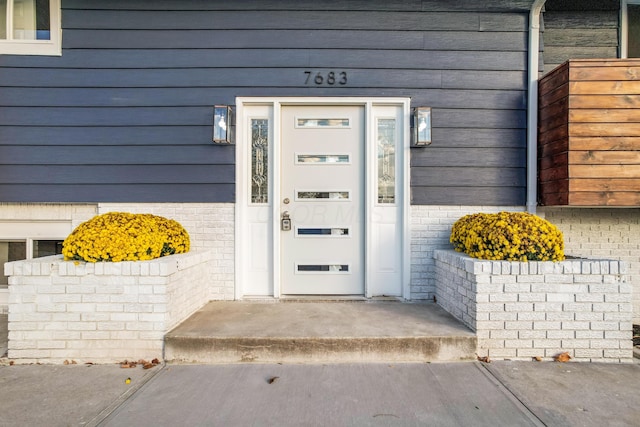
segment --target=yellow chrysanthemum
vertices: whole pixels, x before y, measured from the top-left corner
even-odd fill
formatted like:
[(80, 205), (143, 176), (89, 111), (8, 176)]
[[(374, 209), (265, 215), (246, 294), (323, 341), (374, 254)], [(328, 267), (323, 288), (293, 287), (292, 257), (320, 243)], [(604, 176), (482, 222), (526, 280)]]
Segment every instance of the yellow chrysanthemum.
[(81, 224), (64, 240), (62, 252), (66, 260), (81, 260), (89, 262), (108, 261), (116, 262), (123, 261), (146, 260), (154, 259), (162, 256), (188, 252), (190, 247), (190, 239), (186, 230), (176, 221), (149, 214), (135, 214), (116, 212), (112, 212), (97, 216)]
[(523, 261), (533, 260), (540, 261), (559, 261), (564, 259), (564, 243), (563, 236), (559, 229), (547, 221), (537, 216), (522, 212), (501, 212), (496, 214), (487, 214), (479, 213), (462, 217), (453, 226), (450, 240), (456, 251), (463, 252), (474, 258), (496, 260)]

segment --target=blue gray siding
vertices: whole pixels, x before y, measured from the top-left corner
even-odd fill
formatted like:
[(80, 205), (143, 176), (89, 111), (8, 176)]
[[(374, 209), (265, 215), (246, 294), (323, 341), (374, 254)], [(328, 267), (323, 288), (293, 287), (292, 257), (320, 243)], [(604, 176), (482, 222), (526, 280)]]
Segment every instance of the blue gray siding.
[[(411, 150), (412, 204), (525, 204), (526, 53), (529, 0), (456, 1), (434, 0), (267, 1), (133, 0), (63, 0), (63, 56), (55, 57), (0, 56), (0, 201), (53, 202), (234, 202), (234, 147), (211, 144), (211, 116), (213, 104), (233, 104), (236, 96), (411, 96), (413, 105), (433, 107), (433, 145)], [(348, 85), (305, 85), (305, 71), (347, 71)]]
[(544, 26), (544, 53), (542, 57), (544, 64), (544, 72), (547, 73), (569, 59), (587, 59), (614, 58), (618, 57), (620, 0), (547, 0), (543, 16)]

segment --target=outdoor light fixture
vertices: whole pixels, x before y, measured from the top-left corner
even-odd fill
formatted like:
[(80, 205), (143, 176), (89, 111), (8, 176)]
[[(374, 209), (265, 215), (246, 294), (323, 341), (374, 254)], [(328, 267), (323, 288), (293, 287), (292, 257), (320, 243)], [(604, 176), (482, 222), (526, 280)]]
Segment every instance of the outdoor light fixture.
[(233, 142), (232, 110), (231, 106), (223, 105), (214, 105), (213, 124), (213, 143), (224, 143), (228, 144)]
[(417, 146), (425, 146), (430, 145), (432, 141), (431, 134), (431, 107), (416, 107), (414, 113), (414, 144)]

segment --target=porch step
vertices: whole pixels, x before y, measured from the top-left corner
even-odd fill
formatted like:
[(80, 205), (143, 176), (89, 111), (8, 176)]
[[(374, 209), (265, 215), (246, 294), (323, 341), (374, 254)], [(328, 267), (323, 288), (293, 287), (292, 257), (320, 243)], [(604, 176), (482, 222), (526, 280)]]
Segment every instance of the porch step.
[(475, 334), (434, 303), (371, 302), (315, 302), (211, 302), (165, 336), (165, 360), (169, 363), (197, 363), (206, 364), (251, 362), (258, 363), (353, 363), (376, 362), (449, 362), (475, 359), (477, 340)]

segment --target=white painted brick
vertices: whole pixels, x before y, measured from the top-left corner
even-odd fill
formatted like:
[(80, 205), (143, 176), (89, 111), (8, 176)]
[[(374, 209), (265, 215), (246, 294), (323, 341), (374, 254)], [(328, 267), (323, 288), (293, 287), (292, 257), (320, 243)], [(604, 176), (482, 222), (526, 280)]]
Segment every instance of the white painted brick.
[(592, 312), (576, 312), (575, 315), (575, 320), (578, 321), (601, 321), (606, 320), (604, 316), (606, 315), (604, 313)]
[(539, 303), (537, 302), (533, 304), (534, 306), (534, 311), (551, 312), (558, 311), (563, 311), (563, 304), (558, 302), (552, 302), (546, 303), (548, 302)]
[(607, 358), (615, 358), (626, 359), (630, 361), (633, 356), (631, 351), (629, 350), (617, 350), (605, 349), (604, 352), (604, 357)]
[(548, 313), (542, 313), (540, 314), (545, 314), (545, 319), (549, 321), (569, 321), (576, 320), (573, 312), (550, 312)]
[(493, 339), (512, 340), (516, 340), (519, 338), (517, 330), (491, 330), (490, 333), (490, 338)]
[(615, 339), (628, 340), (632, 340), (632, 331), (620, 331), (606, 330), (605, 332), (604, 330), (605, 338), (606, 339)]
[(489, 316), (489, 320), (496, 321), (513, 321), (517, 320), (518, 313), (510, 312), (491, 312), (486, 314), (490, 315)]
[(517, 312), (517, 320), (522, 321), (542, 321), (547, 319), (546, 313), (542, 312), (523, 311), (521, 312)]
[(518, 296), (518, 301), (523, 302), (545, 302), (546, 300), (546, 294), (544, 293), (519, 293)]
[(577, 330), (579, 331), (575, 331), (576, 337), (578, 339), (603, 339), (604, 337), (604, 331), (600, 330)]
[(505, 322), (501, 321), (478, 321), (476, 325), (477, 329), (480, 330), (500, 330), (504, 328), (505, 328)]
[(619, 340), (611, 339), (603, 339), (601, 340), (591, 340), (590, 347), (593, 349), (618, 349), (620, 346), (620, 342)]
[(547, 294), (547, 302), (575, 302), (575, 295), (570, 293), (551, 293)]
[(562, 340), (562, 348), (569, 349), (589, 349), (591, 344), (590, 340), (584, 340), (571, 339), (567, 340)]
[(534, 348), (542, 349), (555, 348), (553, 349), (560, 348), (561, 348), (561, 340), (555, 339), (540, 339), (538, 340), (534, 340), (533, 343)]
[(505, 284), (504, 287), (504, 292), (506, 293), (527, 294), (531, 292), (531, 285), (528, 283), (511, 283), (509, 284)]
[(568, 312), (591, 312), (593, 308), (593, 304), (589, 303), (564, 303), (563, 306), (564, 310)]
[(605, 322), (593, 321), (595, 322), (590, 322), (590, 329), (594, 330), (609, 331), (613, 331), (620, 330), (620, 324), (617, 322)]
[(534, 303), (526, 302), (517, 302), (515, 303), (505, 303), (505, 305), (504, 310), (508, 312), (531, 312), (533, 311)]
[(615, 303), (594, 303), (593, 306), (593, 311), (610, 312), (615, 312), (619, 311), (619, 304)]
[(505, 348), (513, 348), (518, 349), (533, 348), (533, 340), (521, 340), (518, 339), (514, 340), (505, 340)]
[(567, 330), (575, 331), (578, 330), (589, 330), (590, 328), (591, 323), (587, 321), (562, 321), (562, 329)]
[(518, 338), (523, 339), (543, 339), (547, 338), (547, 331), (543, 330), (522, 330), (518, 331)]
[(489, 357), (492, 358), (496, 359), (505, 358), (513, 358), (517, 356), (517, 350), (515, 349), (493, 348), (489, 348)]
[(552, 330), (560, 330), (561, 328), (561, 322), (555, 321), (554, 322), (548, 321), (534, 321), (533, 324), (533, 328), (536, 329), (540, 329), (549, 331)]
[(580, 293), (575, 295), (575, 298), (576, 302), (603, 302), (604, 300), (604, 295), (606, 294), (600, 293), (594, 293), (588, 292), (590, 293)]
[(550, 330), (552, 331), (547, 331), (546, 336), (546, 338), (551, 339), (574, 339), (575, 337), (575, 332), (572, 330)]
[(533, 328), (533, 322), (531, 321), (507, 321), (504, 326), (506, 330), (507, 329), (527, 330)]

